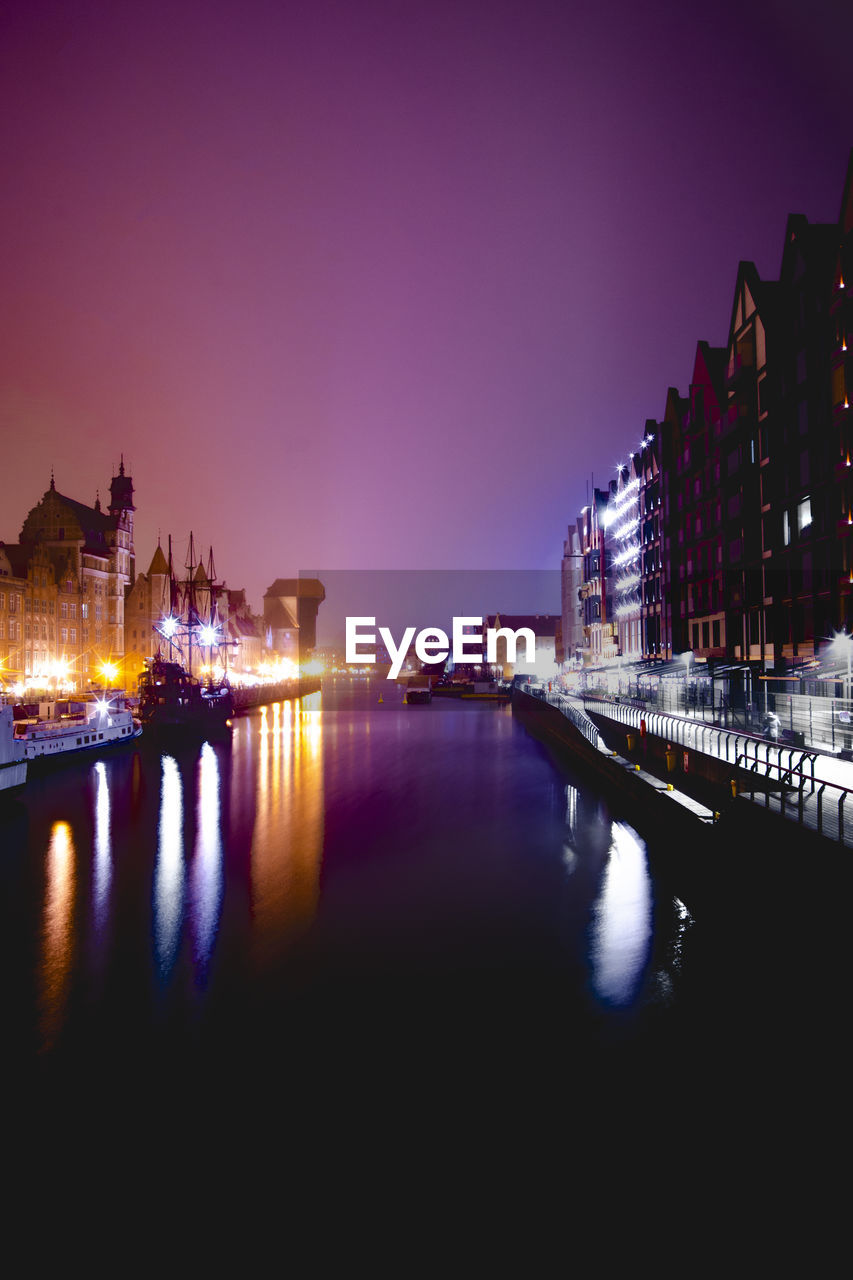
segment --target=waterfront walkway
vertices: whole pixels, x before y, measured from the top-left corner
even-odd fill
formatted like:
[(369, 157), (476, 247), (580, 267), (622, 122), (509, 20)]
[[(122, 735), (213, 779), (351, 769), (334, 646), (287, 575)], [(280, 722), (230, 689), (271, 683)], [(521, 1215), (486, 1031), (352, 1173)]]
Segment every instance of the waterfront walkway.
[(781, 742), (777, 744), (758, 734), (714, 726), (694, 717), (649, 709), (646, 705), (629, 700), (596, 696), (576, 697), (539, 688), (535, 693), (560, 709), (598, 749), (606, 749), (592, 715), (635, 731), (638, 744), (644, 732), (674, 748), (713, 757), (730, 765), (737, 784), (737, 801), (765, 808), (842, 845), (853, 847), (853, 763), (819, 747), (795, 747)]

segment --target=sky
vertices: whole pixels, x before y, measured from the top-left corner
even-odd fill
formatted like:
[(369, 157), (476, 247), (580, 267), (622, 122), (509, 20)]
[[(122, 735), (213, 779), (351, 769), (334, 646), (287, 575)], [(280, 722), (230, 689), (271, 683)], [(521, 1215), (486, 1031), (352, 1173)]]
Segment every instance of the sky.
[(146, 570), (159, 536), (184, 549), (190, 530), (231, 587), (245, 587), (256, 610), (273, 579), (319, 569), (548, 569), (558, 566), (566, 525), (641, 439), (646, 418), (662, 416), (668, 386), (687, 389), (697, 340), (724, 345), (738, 261), (751, 258), (765, 278), (777, 275), (788, 213), (835, 221), (850, 148), (849, 51), (853, 44), (853, 6), (773, 0), (713, 5), (444, 0), (61, 2), (6, 0), (0, 16), (0, 432), (0, 538), (12, 543), (55, 472), (56, 489), (81, 501), (105, 500), (121, 455), (135, 483), (137, 568)]

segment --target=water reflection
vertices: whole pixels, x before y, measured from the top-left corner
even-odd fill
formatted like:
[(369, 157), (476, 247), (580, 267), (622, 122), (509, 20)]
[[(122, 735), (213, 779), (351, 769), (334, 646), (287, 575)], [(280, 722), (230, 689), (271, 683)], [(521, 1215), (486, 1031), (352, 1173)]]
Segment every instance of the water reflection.
[(93, 887), (93, 901), (95, 929), (97, 933), (101, 933), (106, 925), (108, 913), (110, 884), (112, 876), (112, 863), (110, 829), (110, 802), (105, 763), (99, 762), (94, 765), (94, 773), (96, 785), (95, 810), (95, 829)]
[(324, 831), (323, 746), (323, 713), (320, 693), (274, 705), (270, 714), (262, 714), (259, 729), (259, 753), (256, 795), (256, 815), (251, 848), (251, 883), (255, 939), (265, 954), (303, 932), (314, 918), (317, 906)]
[(205, 981), (218, 927), (222, 900), (222, 843), (220, 825), (220, 783), (218, 758), (208, 742), (202, 746), (198, 769), (198, 794), (196, 816), (196, 844), (191, 873), (190, 894), (194, 952), (199, 983)]
[(570, 784), (566, 784), (566, 814), (565, 819), (568, 830), (568, 840), (563, 843), (563, 862), (567, 872), (571, 874), (576, 868), (578, 856), (574, 846), (577, 837), (578, 821), (578, 789)]
[(670, 905), (670, 918), (668, 922), (670, 937), (666, 964), (655, 975), (658, 997), (669, 1004), (675, 995), (675, 982), (680, 978), (683, 967), (686, 937), (693, 924), (693, 916), (678, 896), (672, 898)]
[(633, 830), (625, 824), (615, 822), (612, 827), (612, 843), (593, 919), (590, 953), (593, 989), (604, 1002), (621, 1007), (629, 1005), (635, 997), (650, 953), (652, 934), (652, 892), (645, 847)]
[(73, 934), (73, 911), (75, 880), (75, 852), (70, 825), (60, 820), (53, 824), (46, 862), (46, 889), (43, 913), (41, 979), (41, 1028), (43, 1049), (51, 1049), (55, 1043), (64, 1019), (71, 978)]
[(180, 937), (183, 909), (185, 873), (183, 859), (183, 802), (181, 778), (176, 759), (164, 754), (162, 761), (161, 790), (158, 851), (154, 875), (153, 916), (153, 930), (156, 964), (160, 977), (164, 980), (169, 977), (176, 958)]

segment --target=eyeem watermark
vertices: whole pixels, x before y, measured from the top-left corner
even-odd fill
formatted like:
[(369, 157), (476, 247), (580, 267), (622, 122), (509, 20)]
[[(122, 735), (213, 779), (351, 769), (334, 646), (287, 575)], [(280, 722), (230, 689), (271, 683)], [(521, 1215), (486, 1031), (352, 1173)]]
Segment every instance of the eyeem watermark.
[[(453, 616), (451, 640), (443, 629), (435, 627), (424, 628), (416, 634), (416, 627), (405, 627), (398, 645), (390, 628), (382, 626), (378, 628), (379, 637), (391, 661), (386, 679), (394, 680), (398, 677), (413, 641), (417, 659), (426, 664), (444, 662), (452, 655), (454, 665), (483, 661), (483, 618), (479, 616)], [(345, 626), (346, 662), (354, 664), (372, 664), (376, 662), (376, 632), (365, 630), (376, 626), (376, 617), (347, 616)], [(519, 640), (525, 641), (525, 662), (534, 663), (536, 656), (536, 636), (531, 628), (490, 627), (485, 630), (486, 662), (496, 664), (498, 640), (506, 643), (506, 658), (509, 663), (516, 663)], [(373, 646), (369, 650), (361, 646)]]

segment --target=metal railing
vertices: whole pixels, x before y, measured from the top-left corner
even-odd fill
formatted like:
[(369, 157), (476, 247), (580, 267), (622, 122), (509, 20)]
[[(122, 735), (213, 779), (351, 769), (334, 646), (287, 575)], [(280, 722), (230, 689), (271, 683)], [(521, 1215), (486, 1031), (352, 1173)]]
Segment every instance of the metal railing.
[(842, 844), (853, 846), (853, 825), (845, 822), (847, 798), (853, 791), (845, 786), (815, 777), (815, 765), (820, 752), (771, 742), (758, 735), (717, 727), (686, 717), (649, 710), (632, 700), (584, 697), (584, 709), (641, 731), (641, 720), (645, 721), (646, 732), (667, 742), (723, 760), (755, 777), (756, 785), (750, 788), (748, 784), (740, 788), (740, 794), (799, 823)]
[(592, 746), (599, 750), (604, 750), (604, 746), (598, 729), (582, 708), (573, 703), (571, 698), (559, 692), (549, 691), (542, 686), (532, 685), (526, 685), (522, 687), (524, 692), (558, 708), (571, 722)]

